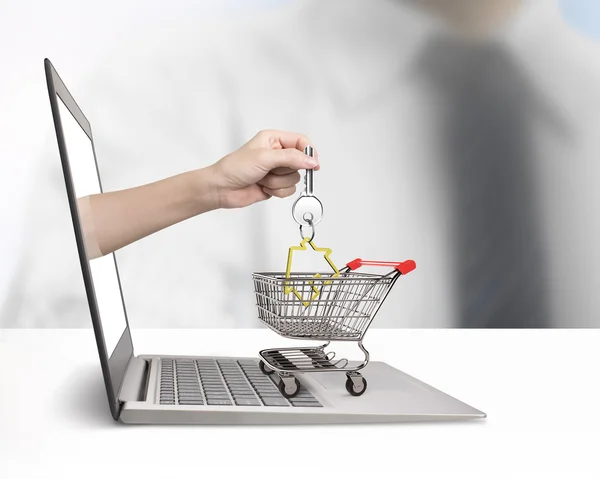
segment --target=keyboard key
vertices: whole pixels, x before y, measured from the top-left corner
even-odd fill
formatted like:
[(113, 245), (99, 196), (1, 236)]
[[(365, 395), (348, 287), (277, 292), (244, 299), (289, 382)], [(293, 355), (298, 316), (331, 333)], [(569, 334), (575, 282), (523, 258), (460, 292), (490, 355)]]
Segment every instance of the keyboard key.
[(268, 392), (264, 393), (258, 392), (259, 397), (263, 398), (281, 398), (283, 397), (279, 391), (274, 391), (276, 392)]
[(272, 386), (255, 386), (256, 391), (260, 393), (263, 392), (278, 392), (278, 390), (276, 387)]
[(208, 405), (232, 405), (231, 401), (230, 400), (218, 399), (208, 399), (207, 402)]
[(289, 405), (288, 401), (284, 398), (282, 397), (278, 398), (270, 397), (265, 397), (261, 399), (266, 406), (289, 406)]
[(296, 398), (314, 398), (314, 397), (310, 392), (306, 391), (301, 391), (297, 393)]
[(261, 402), (257, 399), (241, 398), (236, 398), (235, 401), (236, 405), (243, 406), (261, 406)]
[(230, 392), (235, 395), (254, 395), (254, 391), (250, 389), (230, 389)]
[(292, 401), (292, 405), (295, 407), (323, 407), (320, 403), (316, 402), (296, 402)]
[(261, 383), (251, 382), (252, 386), (256, 389), (270, 390), (278, 388), (272, 383)]
[(272, 382), (266, 381), (251, 381), (251, 384), (255, 387), (261, 387), (266, 388), (275, 387), (275, 386)]
[(297, 396), (295, 397), (290, 399), (290, 402), (303, 403), (319, 403), (319, 401), (314, 398), (298, 398)]
[(246, 382), (233, 382), (235, 383), (228, 382), (227, 385), (230, 389), (251, 389), (251, 386)]
[(262, 377), (255, 377), (257, 378), (251, 377), (250, 376), (249, 381), (253, 383), (269, 384), (273, 384), (273, 380), (272, 382), (269, 378), (265, 378), (264, 376)]
[(256, 395), (252, 394), (233, 394), (231, 395), (235, 398), (233, 399), (256, 399), (257, 397)]
[(250, 389), (230, 389), (230, 392), (235, 395), (254, 395), (254, 391)]

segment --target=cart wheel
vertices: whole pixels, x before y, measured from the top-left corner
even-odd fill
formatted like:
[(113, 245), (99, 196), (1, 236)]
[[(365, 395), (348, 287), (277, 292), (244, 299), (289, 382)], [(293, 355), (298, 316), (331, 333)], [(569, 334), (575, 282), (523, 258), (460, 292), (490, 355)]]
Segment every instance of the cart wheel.
[(367, 387), (367, 382), (365, 378), (361, 376), (361, 385), (359, 386), (355, 385), (351, 377), (347, 377), (345, 385), (348, 392), (353, 396), (360, 396), (366, 391)]
[(281, 377), (278, 385), (278, 389), (285, 398), (292, 398), (297, 395), (301, 385), (298, 379), (294, 377), (294, 383), (288, 383), (286, 388), (286, 384)]
[(263, 360), (259, 361), (259, 368), (261, 371), (263, 373), (268, 375), (273, 373), (274, 371), (266, 366)]

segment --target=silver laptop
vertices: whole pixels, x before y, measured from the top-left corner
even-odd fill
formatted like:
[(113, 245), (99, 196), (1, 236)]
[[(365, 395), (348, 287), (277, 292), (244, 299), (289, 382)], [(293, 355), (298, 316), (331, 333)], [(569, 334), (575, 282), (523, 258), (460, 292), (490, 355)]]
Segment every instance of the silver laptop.
[(298, 374), (299, 388), (293, 397), (287, 397), (278, 374), (267, 374), (257, 358), (230, 357), (135, 355), (120, 283), (116, 260), (113, 254), (91, 260), (87, 256), (78, 208), (77, 198), (102, 192), (90, 124), (58, 75), (50, 61), (45, 59), (45, 69), (52, 112), (80, 261), (110, 409), (114, 419), (126, 423), (153, 424), (290, 424), (329, 423), (371, 423), (484, 418), (485, 414), (382, 362), (372, 361), (362, 371), (369, 381), (368, 390), (356, 397), (345, 386), (344, 372), (309, 373)]

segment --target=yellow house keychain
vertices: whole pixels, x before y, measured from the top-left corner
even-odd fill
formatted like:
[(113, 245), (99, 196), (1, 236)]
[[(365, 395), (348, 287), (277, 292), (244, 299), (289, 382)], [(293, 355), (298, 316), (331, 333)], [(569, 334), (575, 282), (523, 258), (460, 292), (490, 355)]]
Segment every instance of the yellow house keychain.
[[(330, 258), (332, 251), (330, 248), (323, 248), (317, 247), (309, 237), (305, 237), (302, 241), (299, 246), (293, 246), (289, 248), (286, 270), (286, 278), (290, 278), (291, 274), (293, 255), (295, 251), (307, 251), (307, 243), (315, 252), (324, 252), (324, 258), (333, 271), (334, 273), (331, 277), (333, 278), (339, 276), (340, 272)], [(294, 286), (289, 284), (289, 282), (285, 283), (284, 293), (289, 294), (293, 292), (298, 299), (303, 302), (304, 307), (309, 305), (311, 301), (315, 300), (320, 295), (320, 290), (315, 285), (313, 281), (309, 282), (311, 286), (313, 293), (310, 300), (306, 301)], [(312, 277), (316, 279), (321, 278), (321, 274), (318, 273)], [(324, 286), (333, 282), (327, 280), (323, 281)]]
[[(323, 214), (323, 205), (313, 193), (313, 170), (307, 169), (305, 177), (305, 189), (294, 203), (292, 209), (292, 215), (294, 219), (300, 226), (300, 232), (302, 240), (299, 246), (293, 246), (289, 248), (286, 270), (286, 278), (290, 278), (294, 251), (307, 251), (307, 243), (314, 251), (324, 253), (324, 258), (334, 273), (331, 277), (336, 277), (340, 274), (338, 269), (330, 258), (332, 250), (328, 248), (321, 248), (316, 246), (313, 241), (315, 234), (315, 225), (321, 221)], [(284, 293), (287, 294), (293, 293), (303, 304), (306, 307), (319, 296), (320, 291), (312, 280), (310, 283), (313, 293), (307, 302), (295, 287), (288, 282), (285, 282)], [(304, 225), (310, 227), (312, 230), (311, 236), (304, 236), (303, 229)], [(307, 146), (304, 151), (305, 154), (312, 157), (314, 153), (312, 146)], [(313, 277), (316, 279), (323, 277), (318, 273)], [(322, 285), (330, 284), (333, 282), (325, 280)]]

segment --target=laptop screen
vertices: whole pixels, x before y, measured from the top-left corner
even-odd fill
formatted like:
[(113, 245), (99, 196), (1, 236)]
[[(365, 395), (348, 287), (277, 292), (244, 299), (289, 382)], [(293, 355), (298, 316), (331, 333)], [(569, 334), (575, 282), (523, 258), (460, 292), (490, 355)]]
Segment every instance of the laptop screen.
[[(111, 356), (127, 326), (115, 260), (112, 254), (92, 259), (88, 258), (107, 353)], [(60, 98), (58, 98), (59, 110), (65, 143), (75, 194), (80, 204), (80, 214), (84, 208), (83, 202), (87, 201), (86, 197), (101, 193), (101, 188), (95, 160), (92, 142), (80, 125), (67, 108)], [(81, 221), (82, 227), (89, 227), (91, 222)], [(94, 232), (84, 232), (84, 236), (93, 236)]]
[(102, 192), (101, 182), (97, 166), (92, 133), (90, 124), (48, 59), (45, 59), (45, 66), (48, 88), (62, 166), (83, 278), (110, 407), (113, 418), (118, 419), (121, 410), (118, 396), (128, 363), (134, 352), (120, 285), (120, 281), (115, 258), (112, 253), (102, 257), (94, 239), (96, 235), (91, 197)]

